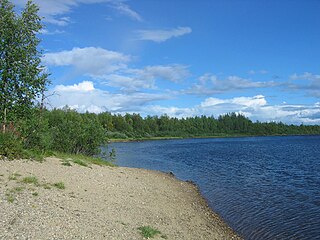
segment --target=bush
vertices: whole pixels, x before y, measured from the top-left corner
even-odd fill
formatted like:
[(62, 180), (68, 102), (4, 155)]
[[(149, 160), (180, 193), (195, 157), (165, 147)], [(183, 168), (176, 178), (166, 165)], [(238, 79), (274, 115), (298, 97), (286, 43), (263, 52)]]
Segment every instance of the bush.
[(48, 119), (47, 115), (50, 113), (48, 112), (41, 113), (36, 109), (35, 108), (31, 116), (27, 119), (22, 120), (18, 122), (19, 129), (23, 135), (24, 137), (24, 147), (28, 149), (32, 149), (43, 153), (51, 149), (53, 140), (52, 138), (52, 134), (50, 133)]
[(105, 138), (104, 130), (98, 121), (97, 115), (91, 114), (81, 114), (69, 109), (63, 110), (54, 110), (50, 112), (48, 121), (50, 130), (52, 135), (52, 150), (68, 153), (91, 155), (98, 154), (100, 150), (99, 146), (104, 142)]
[(21, 139), (13, 133), (11, 132), (7, 132), (5, 133), (0, 133), (0, 157), (5, 157), (9, 159), (19, 158), (23, 157), (23, 145)]

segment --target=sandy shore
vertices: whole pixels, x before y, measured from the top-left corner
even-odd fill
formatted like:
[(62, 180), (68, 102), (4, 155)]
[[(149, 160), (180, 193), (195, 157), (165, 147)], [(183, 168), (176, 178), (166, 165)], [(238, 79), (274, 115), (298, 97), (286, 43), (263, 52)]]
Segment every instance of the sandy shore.
[[(144, 239), (137, 228), (144, 226), (150, 226), (160, 231), (153, 239), (196, 239), (240, 239), (215, 213), (214, 215), (198, 192), (196, 187), (189, 183), (180, 181), (167, 174), (149, 170), (115, 167), (102, 167), (94, 165), (90, 168), (77, 165), (69, 166), (63, 166), (60, 160), (55, 158), (47, 158), (44, 163), (20, 160), (12, 161), (0, 161), (0, 239), (127, 239)], [(32, 176), (36, 178), (25, 178)]]

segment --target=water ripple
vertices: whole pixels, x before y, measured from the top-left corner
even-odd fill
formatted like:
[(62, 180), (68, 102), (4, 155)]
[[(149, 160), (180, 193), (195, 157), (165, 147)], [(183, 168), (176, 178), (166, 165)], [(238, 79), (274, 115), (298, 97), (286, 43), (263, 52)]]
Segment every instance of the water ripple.
[(118, 156), (118, 164), (123, 166), (136, 167), (174, 172), (177, 177), (183, 180), (192, 180), (198, 184), (202, 193), (207, 199), (211, 207), (236, 231), (246, 239), (252, 240), (261, 239), (320, 239), (320, 136), (296, 136), (294, 137), (268, 137), (217, 139), (197, 139), (158, 141), (131, 143), (116, 143), (111, 146), (116, 148)]

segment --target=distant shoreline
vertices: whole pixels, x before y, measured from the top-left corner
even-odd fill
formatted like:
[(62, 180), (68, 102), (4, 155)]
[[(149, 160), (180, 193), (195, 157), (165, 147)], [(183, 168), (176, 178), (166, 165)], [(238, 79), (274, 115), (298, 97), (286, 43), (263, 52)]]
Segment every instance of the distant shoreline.
[(276, 135), (234, 135), (214, 136), (200, 136), (180, 137), (160, 137), (140, 138), (126, 138), (112, 139), (108, 139), (107, 143), (127, 142), (133, 142), (148, 141), (167, 140), (172, 140), (191, 139), (206, 139), (225, 138), (237, 138), (256, 137), (277, 137), (296, 136), (319, 136), (319, 134), (278, 134)]

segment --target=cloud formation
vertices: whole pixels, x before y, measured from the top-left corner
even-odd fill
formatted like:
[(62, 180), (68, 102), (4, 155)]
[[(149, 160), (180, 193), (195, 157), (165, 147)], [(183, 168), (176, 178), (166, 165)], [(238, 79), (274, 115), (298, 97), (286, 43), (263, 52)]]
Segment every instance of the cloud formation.
[(94, 86), (92, 82), (90, 81), (82, 81), (84, 82), (80, 82), (82, 83), (67, 86), (63, 85), (58, 85), (53, 89), (58, 92), (87, 92), (92, 91), (94, 90)]
[(266, 97), (262, 95), (258, 95), (250, 97), (239, 97), (223, 99), (210, 97), (203, 100), (200, 104), (182, 108), (174, 106), (162, 106), (157, 104), (159, 101), (171, 99), (173, 97), (168, 94), (157, 94), (137, 92), (121, 94), (117, 94), (95, 88), (93, 82), (89, 81), (84, 81), (77, 84), (71, 85), (61, 85), (57, 86), (53, 89), (54, 95), (49, 98), (50, 104), (53, 107), (61, 108), (66, 105), (80, 112), (87, 111), (97, 113), (105, 111), (109, 111), (115, 113), (125, 114), (127, 112), (133, 112), (142, 114), (143, 116), (150, 115), (159, 115), (166, 114), (172, 117), (176, 117), (180, 118), (194, 116), (198, 115), (217, 116), (231, 112), (241, 113), (253, 120), (266, 121), (281, 121), (291, 124), (320, 124), (320, 102), (307, 105), (288, 104), (272, 105), (268, 104)]
[(190, 74), (187, 66), (179, 64), (147, 66), (141, 69), (131, 68), (127, 64), (132, 60), (131, 56), (101, 48), (89, 47), (84, 48), (73, 48), (72, 50), (50, 53), (45, 54), (43, 58), (43, 63), (49, 66), (72, 66), (78, 73), (99, 81), (105, 85), (118, 88), (123, 91), (130, 92), (142, 89), (156, 89), (156, 81), (164, 80), (178, 83), (189, 77)]
[(135, 11), (131, 9), (128, 5), (123, 3), (123, 2), (118, 1), (114, 1), (111, 6), (117, 10), (118, 10), (118, 12), (131, 18), (134, 20), (139, 21), (139, 22), (143, 21), (142, 17)]
[(49, 106), (57, 108), (62, 108), (67, 105), (72, 108), (80, 112), (84, 112), (87, 111), (97, 113), (105, 111), (110, 111), (116, 113), (121, 113), (132, 112), (136, 111), (139, 112), (142, 107), (149, 104), (151, 102), (162, 100), (171, 98), (170, 96), (163, 94), (156, 94), (136, 92), (128, 94), (117, 94), (95, 88), (93, 82), (89, 81), (84, 81), (77, 84), (71, 85), (58, 85), (50, 92), (54, 94), (48, 98), (49, 102), (48, 101)]
[(274, 121), (278, 122), (280, 121), (292, 124), (320, 124), (320, 103), (318, 103), (307, 105), (291, 105), (287, 104), (275, 105), (268, 105), (266, 98), (262, 95), (258, 95), (251, 97), (241, 97), (225, 99), (213, 98), (208, 98), (206, 99), (198, 105), (188, 108), (182, 108), (169, 106), (165, 107), (157, 105), (148, 107), (145, 111), (152, 115), (168, 114), (169, 116), (181, 118), (183, 117), (204, 115), (217, 117), (217, 116), (228, 113), (233, 112), (239, 113), (244, 115), (252, 120), (267, 121), (265, 122)]
[(261, 88), (265, 88), (279, 86), (281, 84), (274, 81), (254, 81), (236, 76), (229, 76), (223, 79), (219, 79), (216, 75), (208, 74), (204, 74), (203, 76), (199, 77), (198, 82), (189, 89), (182, 91), (187, 94), (204, 95), (209, 95), (222, 93), (232, 91), (245, 89), (256, 88), (254, 89)]
[(146, 40), (153, 41), (159, 43), (166, 41), (174, 37), (179, 37), (192, 32), (192, 29), (189, 27), (178, 27), (176, 28), (164, 30), (140, 30), (136, 31), (138, 39), (139, 40)]
[(304, 73), (299, 75), (300, 74), (294, 74), (290, 76), (291, 82), (288, 83), (288, 87), (291, 89), (296, 90), (306, 90), (309, 96), (310, 95), (319, 98), (320, 98), (320, 75), (307, 72)]
[[(107, 5), (115, 9), (121, 14), (129, 17), (134, 20), (141, 21), (142, 17), (138, 13), (131, 9), (129, 5), (125, 4), (123, 1), (115, 0), (33, 0), (39, 6), (40, 10), (40, 14), (44, 17), (46, 22), (57, 25), (62, 26), (68, 25), (70, 22), (70, 18), (64, 15), (72, 11), (72, 9), (76, 7), (81, 4), (88, 4), (107, 3)], [(13, 3), (20, 7), (24, 7), (27, 1), (28, 0), (13, 0)]]
[(53, 53), (48, 53), (44, 55), (43, 59), (43, 63), (52, 66), (72, 66), (82, 73), (94, 76), (95, 75), (100, 75), (110, 73), (122, 68), (126, 68), (126, 63), (130, 61), (131, 57), (118, 52), (106, 50), (102, 48), (90, 47), (84, 48), (73, 48), (72, 50)]
[(117, 74), (113, 74), (101, 76), (102, 79), (106, 80), (103, 84), (114, 87), (119, 87), (125, 91), (136, 91), (140, 89), (156, 89), (156, 80), (165, 80), (177, 83), (187, 78), (190, 74), (187, 66), (183, 65), (175, 64), (170, 65), (163, 65), (147, 66), (141, 69), (132, 69), (128, 68), (124, 69)]

